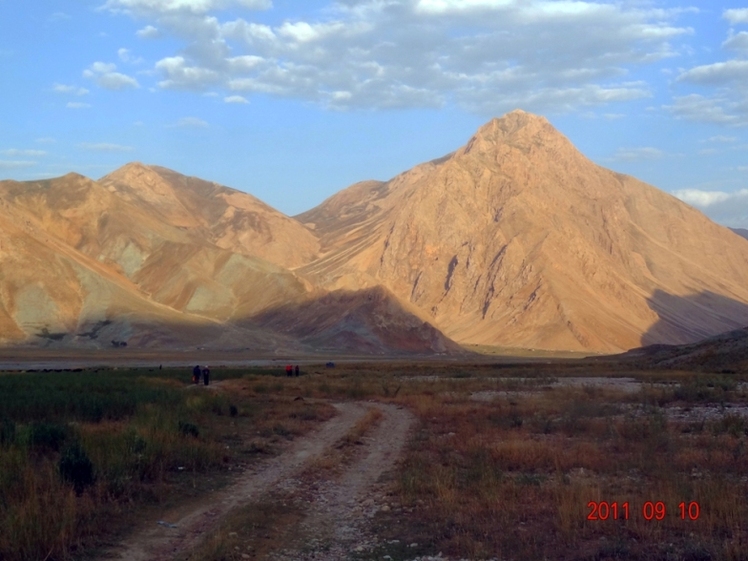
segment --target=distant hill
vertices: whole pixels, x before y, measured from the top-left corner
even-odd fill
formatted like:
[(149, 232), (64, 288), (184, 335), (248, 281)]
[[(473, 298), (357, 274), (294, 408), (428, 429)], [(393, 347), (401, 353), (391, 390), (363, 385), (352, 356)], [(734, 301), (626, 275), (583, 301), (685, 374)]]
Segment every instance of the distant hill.
[[(297, 318), (287, 317), (288, 325), (259, 326), (251, 318), (271, 309), (318, 300), (327, 293), (288, 268), (315, 258), (319, 242), (304, 226), (246, 194), (160, 168), (130, 164), (97, 182), (76, 174), (38, 182), (0, 181), (0, 343), (104, 348), (123, 342), (131, 346), (180, 349), (203, 347), (289, 352), (312, 352), (316, 349), (288, 332)], [(457, 348), (433, 327), (419, 338), (393, 328), (388, 344), (376, 346), (376, 352), (430, 352)], [(346, 311), (338, 308), (338, 315), (328, 318), (329, 328), (339, 323), (339, 331), (365, 332), (368, 325), (346, 318)], [(398, 308), (378, 320), (396, 326), (408, 313)]]
[(369, 181), (353, 185), (297, 218), (320, 237), (320, 258), (298, 269), (314, 283), (329, 288), (384, 287), (459, 343), (547, 349), (614, 352), (652, 342), (685, 343), (748, 324), (748, 247), (727, 230), (672, 196), (635, 179), (597, 166), (583, 155), (544, 118), (516, 110), (481, 127), (465, 146), (442, 158), (417, 166), (386, 182)]
[(723, 373), (748, 372), (748, 327), (728, 332), (689, 345), (654, 345), (629, 351), (620, 356), (621, 359), (631, 361), (648, 368), (666, 368)]
[(516, 110), (481, 127), (462, 148), (384, 181), (365, 181), (353, 185), (297, 217), (287, 217), (249, 194), (160, 167), (132, 162), (97, 181), (75, 174), (42, 181), (0, 181), (0, 344), (103, 347), (121, 342), (143, 347), (252, 349), (276, 353), (333, 350), (377, 354), (462, 352), (460, 344), (612, 353), (651, 344), (686, 344), (748, 325), (748, 244), (695, 209), (660, 190), (592, 163), (544, 118)]
[(736, 234), (746, 239), (748, 239), (748, 231), (747, 229), (739, 228), (730, 228), (730, 230), (734, 232)]

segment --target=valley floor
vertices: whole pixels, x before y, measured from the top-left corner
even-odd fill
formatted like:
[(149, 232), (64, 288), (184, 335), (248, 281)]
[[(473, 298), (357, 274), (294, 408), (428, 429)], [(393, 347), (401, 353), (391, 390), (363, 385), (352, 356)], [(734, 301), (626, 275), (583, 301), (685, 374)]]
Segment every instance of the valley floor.
[[(113, 492), (108, 473), (112, 460), (101, 455), (92, 434), (127, 432), (145, 443), (135, 457), (146, 455), (169, 430), (184, 431), (193, 422), (200, 435), (179, 437), (173, 463), (166, 462), (159, 484), (173, 487), (160, 497), (145, 498), (154, 478), (146, 477), (128, 500), (137, 517), (107, 507), (116, 528), (97, 537), (94, 527), (70, 542), (69, 525), (45, 534), (47, 559), (132, 559), (198, 561), (257, 559), (297, 561), (468, 559), (599, 561), (610, 559), (686, 560), (747, 559), (748, 538), (748, 386), (748, 373), (719, 374), (640, 370), (624, 363), (545, 360), (540, 361), (345, 362), (330, 370), (310, 361), (299, 378), (285, 378), (277, 367), (216, 368), (210, 387), (189, 385), (187, 371), (157, 368), (79, 373), (75, 376), (139, 380), (148, 387), (169, 386), (182, 411), (153, 433), (154, 411), (144, 396), (142, 406), (113, 425), (102, 419), (78, 424), (78, 439), (92, 462), (99, 479), (77, 495), (67, 486), (67, 501), (82, 503)], [(57, 461), (64, 452), (38, 446), (33, 419), (16, 418), (14, 439), (0, 438), (4, 449), (33, 462)], [(9, 559), (37, 559), (34, 550), (8, 529), (0, 531), (0, 551)], [(14, 484), (0, 461), (0, 519), (18, 520), (20, 509), (13, 510)], [(60, 381), (74, 373), (0, 374), (0, 384), (21, 380)], [(0, 400), (0, 418), (23, 416), (6, 401)], [(222, 472), (221, 484), (201, 487), (194, 481)], [(203, 463), (190, 460), (189, 446), (205, 446)], [(193, 491), (179, 499), (185, 478), (192, 478)], [(8, 386), (20, 398), (26, 389), (17, 384)], [(225, 445), (226, 453), (217, 464), (211, 462)]]

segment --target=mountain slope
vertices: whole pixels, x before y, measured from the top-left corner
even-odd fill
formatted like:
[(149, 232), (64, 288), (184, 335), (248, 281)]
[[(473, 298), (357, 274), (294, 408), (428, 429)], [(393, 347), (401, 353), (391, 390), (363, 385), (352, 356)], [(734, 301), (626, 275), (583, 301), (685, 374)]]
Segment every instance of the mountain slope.
[[(200, 347), (263, 350), (267, 352), (316, 352), (320, 347), (358, 352), (427, 352), (459, 349), (439, 332), (395, 305), (369, 306), (369, 314), (351, 313), (347, 306), (287, 268), (254, 255), (247, 244), (234, 251), (218, 245), (227, 237), (211, 233), (228, 231), (222, 221), (227, 211), (241, 213), (255, 203), (253, 198), (159, 168), (158, 172), (133, 164), (122, 169), (139, 172), (140, 182), (123, 183), (97, 182), (76, 174), (37, 182), (0, 181), (0, 343), (103, 348), (122, 341), (137, 347), (180, 349)], [(266, 219), (262, 228), (276, 228), (287, 233), (273, 237), (272, 247), (289, 232), (296, 237), (311, 236), (305, 227), (258, 202), (255, 209)], [(300, 259), (299, 246), (287, 239), (288, 257), (276, 246), (278, 261)], [(364, 294), (352, 293), (346, 301), (360, 308), (367, 300)], [(308, 333), (298, 331), (301, 310), (307, 310)], [(254, 239), (254, 229), (246, 238), (244, 225), (236, 228), (238, 240)], [(367, 334), (368, 342), (358, 347), (355, 334)], [(324, 329), (315, 329), (315, 320), (324, 315)], [(196, 227), (184, 226), (187, 220), (200, 222)], [(159, 182), (166, 175), (172, 183)]]
[(123, 200), (150, 211), (168, 224), (193, 233), (220, 248), (244, 255), (258, 257), (286, 268), (294, 268), (307, 263), (316, 257), (319, 243), (313, 234), (296, 221), (282, 214), (249, 194), (193, 177), (188, 177), (162, 167), (131, 163), (100, 179), (99, 183)]
[(634, 362), (638, 367), (655, 369), (669, 368), (681, 370), (690, 370), (725, 373), (743, 372), (748, 370), (748, 327), (727, 332), (693, 343), (685, 345), (655, 345), (631, 350), (614, 358), (619, 361)]
[[(321, 235), (321, 257), (299, 271), (324, 287), (347, 288), (383, 285), (459, 343), (579, 350), (614, 351), (639, 346), (649, 332), (661, 342), (682, 343), (748, 324), (748, 311), (742, 306), (709, 309), (688, 297), (707, 291), (735, 302), (748, 302), (748, 247), (725, 228), (716, 225), (699, 212), (671, 196), (637, 180), (599, 167), (587, 159), (544, 119), (517, 110), (482, 127), (466, 146), (443, 158), (418, 166), (387, 182), (364, 182), (353, 186), (296, 218)], [(663, 304), (662, 294), (674, 296)]]
[(289, 271), (254, 256), (241, 255), (215, 246), (195, 231), (171, 225), (162, 219), (164, 212), (154, 213), (150, 207), (137, 200), (123, 200), (100, 184), (74, 173), (64, 177), (40, 182), (4, 182), (0, 184), (0, 194), (5, 202), (17, 209), (25, 221), (35, 223), (47, 238), (93, 259), (107, 270), (109, 276), (128, 279), (144, 297), (175, 310), (219, 320), (246, 316), (273, 305), (305, 298), (311, 290), (310, 285)]

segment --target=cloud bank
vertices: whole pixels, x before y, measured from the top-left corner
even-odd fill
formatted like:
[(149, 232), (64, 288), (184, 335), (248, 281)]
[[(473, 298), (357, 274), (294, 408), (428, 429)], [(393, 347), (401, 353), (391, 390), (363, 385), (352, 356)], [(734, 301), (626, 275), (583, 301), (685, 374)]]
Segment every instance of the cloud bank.
[(734, 227), (748, 228), (748, 189), (743, 189), (730, 193), (722, 191), (707, 191), (695, 189), (684, 189), (671, 193), (676, 197), (701, 210), (716, 222)]
[[(627, 78), (631, 69), (675, 55), (676, 51), (671, 42), (693, 32), (676, 24), (680, 11), (638, 7), (639, 3), (605, 3), (577, 0), (341, 0), (326, 7), (317, 17), (271, 25), (250, 18), (252, 11), (273, 8), (268, 0), (110, 0), (101, 8), (110, 12), (131, 14), (149, 23), (137, 32), (138, 37), (151, 38), (167, 35), (181, 39), (185, 48), (163, 57), (154, 64), (159, 88), (201, 91), (222, 88), (231, 96), (269, 95), (310, 101), (331, 109), (437, 107), (453, 103), (476, 113), (497, 114), (519, 106), (536, 111), (565, 111), (651, 96), (647, 84)], [(103, 79), (116, 70), (108, 67), (97, 70), (91, 67), (89, 77), (116, 85), (117, 78)], [(243, 17), (225, 18), (223, 10), (231, 8)], [(135, 84), (119, 79), (123, 86)]]

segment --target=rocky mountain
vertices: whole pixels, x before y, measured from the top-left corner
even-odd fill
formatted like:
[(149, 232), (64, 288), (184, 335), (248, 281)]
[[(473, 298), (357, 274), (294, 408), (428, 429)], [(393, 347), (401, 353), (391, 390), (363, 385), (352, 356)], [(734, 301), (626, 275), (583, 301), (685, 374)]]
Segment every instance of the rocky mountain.
[(249, 194), (193, 177), (188, 177), (162, 167), (131, 163), (100, 179), (99, 183), (121, 200), (136, 204), (168, 224), (191, 233), (221, 248), (243, 255), (258, 257), (286, 268), (294, 268), (312, 261), (317, 255), (319, 243), (315, 235), (295, 220), (284, 215)]
[(596, 166), (543, 118), (517, 110), (482, 126), (463, 148), (385, 181), (359, 182), (297, 217), (287, 217), (248, 194), (156, 166), (131, 163), (96, 181), (74, 174), (45, 181), (0, 183), (0, 342), (101, 347), (115, 341), (144, 346), (240, 348), (302, 352), (327, 349), (383, 354), (403, 352), (460, 352), (459, 344), (583, 351), (615, 352), (654, 343), (684, 344), (748, 325), (748, 243), (681, 201), (636, 179)]
[[(0, 181), (0, 341), (13, 344), (26, 343), (99, 347), (118, 342), (144, 346), (242, 348), (307, 352), (314, 349), (279, 325), (262, 327), (251, 319), (274, 308), (317, 301), (327, 293), (289, 269), (313, 258), (318, 247), (317, 239), (304, 226), (246, 194), (159, 168), (130, 164), (97, 182), (76, 174), (39, 182)], [(400, 344), (396, 328), (388, 352), (412, 351), (425, 352), (444, 348), (450, 343), (434, 327), (419, 340)], [(340, 308), (338, 316), (329, 316), (329, 326), (344, 325), (357, 332), (367, 332), (367, 325), (351, 322)], [(379, 320), (409, 323), (403, 312), (395, 311)], [(402, 332), (404, 342), (411, 335)]]
[(295, 217), (320, 237), (320, 257), (297, 270), (316, 284), (330, 288), (386, 287), (421, 318), (430, 321), (459, 343), (552, 349), (618, 351), (653, 342), (686, 343), (748, 324), (748, 247), (732, 233), (679, 200), (633, 178), (603, 168), (588, 160), (544, 118), (517, 111), (483, 125), (464, 147), (444, 157), (413, 168), (387, 182), (363, 181), (333, 196), (318, 207)]

